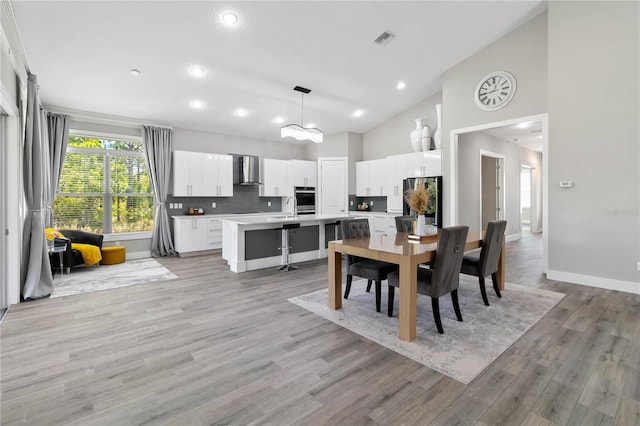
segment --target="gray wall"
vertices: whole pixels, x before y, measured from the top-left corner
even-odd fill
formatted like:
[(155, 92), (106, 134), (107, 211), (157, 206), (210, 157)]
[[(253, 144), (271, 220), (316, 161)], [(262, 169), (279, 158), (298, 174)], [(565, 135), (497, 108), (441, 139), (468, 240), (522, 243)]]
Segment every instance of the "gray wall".
[[(640, 182), (639, 167), (639, 124), (640, 27), (638, 2), (549, 2), (549, 269), (553, 270), (638, 283), (640, 278), (635, 265), (640, 260), (639, 203)], [(559, 189), (559, 180), (574, 180), (573, 189)]]
[(221, 154), (235, 153), (236, 154), (247, 154), (256, 155), (262, 158), (281, 159), (285, 160), (294, 159), (305, 159), (305, 149), (304, 145), (289, 143), (282, 141), (271, 141), (214, 133), (178, 128), (174, 128), (173, 141), (174, 150), (179, 150), (205, 152)]
[(305, 146), (305, 159), (315, 161), (320, 157), (348, 157), (348, 190), (349, 194), (355, 194), (355, 163), (362, 160), (363, 140), (363, 135), (358, 133), (350, 132), (346, 132), (337, 134), (324, 136), (324, 142), (321, 144), (310, 143)]
[(363, 156), (362, 160), (370, 160), (384, 158), (391, 155), (403, 154), (413, 152), (410, 139), (410, 132), (415, 129), (415, 118), (421, 118), (425, 119), (425, 124), (429, 126), (432, 137), (437, 127), (437, 122), (435, 105), (442, 102), (442, 92), (438, 92), (410, 108), (398, 114), (389, 120), (364, 133), (362, 138), (363, 144), (362, 152)]
[(22, 229), (25, 213), (22, 168), (23, 158), (22, 151), (24, 126), (21, 107), (26, 107), (27, 72), (22, 47), (12, 21), (12, 14), (8, 1), (2, 0), (0, 4), (0, 28), (2, 32), (0, 39), (0, 62), (1, 104), (0, 111), (9, 116), (3, 119), (6, 126), (6, 134), (0, 135), (4, 155), (0, 159), (0, 170), (3, 176), (0, 180), (4, 188), (0, 202), (0, 208), (3, 212), (7, 233), (0, 233), (0, 273), (4, 274), (5, 289), (0, 289), (3, 293), (3, 305), (19, 303), (20, 297), (20, 267), (22, 247)]
[(460, 135), (459, 139), (458, 164), (459, 194), (458, 198), (459, 216), (459, 223), (468, 225), (472, 230), (480, 230), (480, 189), (479, 185), (480, 169), (480, 151), (482, 150), (504, 155), (505, 189), (505, 218), (508, 223), (507, 236), (521, 233), (520, 222), (520, 167), (522, 163), (529, 164), (537, 164), (536, 170), (541, 172), (542, 164), (542, 157), (540, 153), (525, 149), (513, 143), (508, 142), (482, 132), (474, 132)]
[(142, 127), (138, 125), (133, 125), (127, 126), (123, 125), (107, 124), (92, 122), (77, 118), (71, 119), (69, 123), (70, 131), (78, 131), (78, 133), (82, 133), (82, 131), (94, 132), (124, 136), (131, 136), (137, 138), (142, 138)]
[[(449, 207), (451, 198), (450, 187), (447, 177), (451, 175), (449, 142), (451, 130), (523, 117), (547, 112), (547, 17), (546, 13), (535, 18), (476, 54), (468, 58), (446, 72), (443, 77), (443, 183), (444, 187), (443, 204)], [(476, 106), (473, 95), (477, 84), (486, 75), (495, 70), (505, 70), (511, 72), (517, 80), (517, 91), (512, 101), (501, 110), (491, 112), (483, 111)], [(444, 224), (449, 223), (445, 213)]]

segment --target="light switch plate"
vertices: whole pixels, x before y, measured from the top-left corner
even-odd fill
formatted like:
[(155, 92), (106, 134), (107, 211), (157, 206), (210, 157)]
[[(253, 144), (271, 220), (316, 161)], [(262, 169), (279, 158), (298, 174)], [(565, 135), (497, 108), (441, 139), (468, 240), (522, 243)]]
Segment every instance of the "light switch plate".
[(560, 187), (563, 188), (572, 188), (573, 186), (573, 181), (569, 180), (565, 181), (560, 181)]
[(636, 267), (638, 272), (640, 272), (640, 262), (637, 262), (637, 263)]
[(268, 207), (271, 207), (271, 201), (268, 201), (267, 205), (268, 203)]
[(212, 208), (216, 208), (217, 206), (216, 202), (212, 202)]

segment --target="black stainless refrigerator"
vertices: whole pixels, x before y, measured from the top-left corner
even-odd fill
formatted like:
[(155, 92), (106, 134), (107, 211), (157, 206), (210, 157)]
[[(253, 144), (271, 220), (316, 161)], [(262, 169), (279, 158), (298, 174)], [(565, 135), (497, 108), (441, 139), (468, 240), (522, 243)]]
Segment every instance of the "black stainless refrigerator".
[[(415, 189), (418, 180), (424, 180), (424, 184), (430, 191), (430, 197), (427, 206), (427, 210), (425, 215), (427, 219), (427, 224), (431, 224), (440, 228), (442, 227), (442, 203), (442, 176), (437, 176), (433, 177), (409, 178), (403, 180), (403, 193), (406, 194), (408, 189)], [(408, 204), (405, 198), (403, 205), (403, 215), (414, 215), (415, 213)]]

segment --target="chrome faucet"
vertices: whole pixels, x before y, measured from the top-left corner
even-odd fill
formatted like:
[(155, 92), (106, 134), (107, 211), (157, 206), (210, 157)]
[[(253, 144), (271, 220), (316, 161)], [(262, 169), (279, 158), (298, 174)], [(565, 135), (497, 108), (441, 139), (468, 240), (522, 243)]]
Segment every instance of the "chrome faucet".
[(285, 205), (288, 205), (290, 200), (293, 200), (294, 202), (294, 206), (293, 215), (294, 217), (297, 216), (297, 199), (293, 196), (289, 196), (286, 200)]

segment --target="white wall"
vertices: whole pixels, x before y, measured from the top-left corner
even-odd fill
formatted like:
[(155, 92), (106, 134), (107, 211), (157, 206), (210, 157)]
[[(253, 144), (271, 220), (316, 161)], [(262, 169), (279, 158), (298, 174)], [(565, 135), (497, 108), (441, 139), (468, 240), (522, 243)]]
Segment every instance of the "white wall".
[(355, 163), (362, 160), (363, 140), (363, 135), (358, 133), (350, 132), (346, 132), (337, 134), (324, 136), (324, 142), (320, 144), (310, 143), (305, 146), (305, 159), (315, 161), (320, 157), (348, 157), (348, 193), (352, 194), (355, 193)]
[(270, 141), (201, 131), (179, 128), (174, 128), (173, 139), (173, 144), (174, 150), (196, 151), (223, 154), (233, 153), (238, 154), (256, 155), (263, 158), (282, 159), (305, 159), (305, 146), (300, 144), (288, 143), (281, 141)]
[(0, 260), (6, 281), (5, 295), (9, 304), (19, 303), (20, 297), (20, 273), (22, 230), (24, 219), (24, 197), (22, 171), (22, 139), (24, 124), (22, 118), (23, 112), (20, 108), (25, 105), (26, 99), (27, 69), (17, 30), (13, 21), (9, 2), (2, 0), (0, 4), (0, 30), (5, 37), (0, 37), (0, 110), (9, 116), (5, 121), (6, 129), (1, 141), (4, 145), (4, 158), (0, 159), (0, 165), (4, 174), (6, 189), (2, 194), (3, 198), (0, 202), (5, 209), (5, 218), (8, 234), (0, 233), (0, 238), (4, 239), (4, 246), (6, 250), (6, 257)]
[(504, 164), (505, 182), (504, 193), (506, 202), (504, 208), (505, 218), (508, 224), (507, 235), (521, 234), (520, 217), (520, 167), (522, 163), (529, 164), (536, 164), (536, 170), (541, 170), (542, 164), (542, 157), (540, 153), (534, 152), (482, 132), (475, 132), (460, 135), (459, 139), (458, 160), (458, 174), (459, 192), (458, 199), (459, 223), (467, 225), (474, 230), (480, 230), (480, 162), (481, 150), (504, 155)]
[[(640, 261), (640, 193), (639, 104), (640, 2), (586, 2), (549, 2), (549, 269), (551, 278), (612, 287), (640, 293), (640, 275), (636, 270), (636, 262)], [(559, 180), (574, 180), (574, 188), (559, 189)]]
[(437, 127), (437, 122), (435, 105), (442, 102), (442, 92), (438, 92), (410, 108), (398, 114), (389, 120), (368, 131), (363, 134), (363, 149), (362, 147), (363, 160), (370, 160), (384, 158), (391, 155), (403, 154), (413, 152), (410, 139), (410, 132), (416, 128), (414, 119), (419, 118), (425, 119), (425, 124), (429, 126), (432, 137)]
[[(547, 112), (547, 16), (545, 12), (484, 49), (448, 70), (443, 76), (443, 183), (444, 187), (443, 204), (449, 207), (451, 202), (451, 167), (450, 134), (452, 130), (539, 114)], [(497, 70), (507, 70), (515, 76), (517, 83), (517, 91), (512, 101), (503, 108), (497, 111), (488, 112), (476, 107), (473, 94), (478, 83), (485, 75)], [(446, 216), (443, 223), (449, 224)]]

